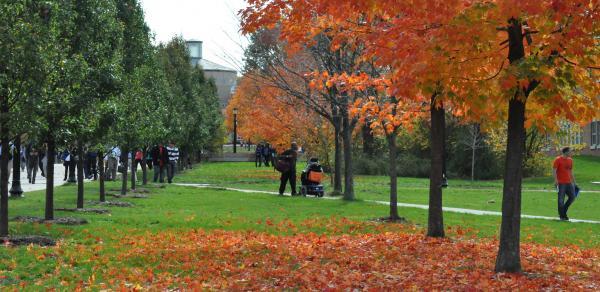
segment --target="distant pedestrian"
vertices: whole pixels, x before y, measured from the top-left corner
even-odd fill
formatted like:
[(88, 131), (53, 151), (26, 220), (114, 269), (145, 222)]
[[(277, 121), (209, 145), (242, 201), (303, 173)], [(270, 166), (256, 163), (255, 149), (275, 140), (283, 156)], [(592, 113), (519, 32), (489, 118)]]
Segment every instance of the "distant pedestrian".
[(153, 182), (156, 183), (157, 181), (164, 184), (164, 175), (166, 166), (168, 162), (168, 154), (166, 148), (160, 143), (154, 147), (151, 152), (153, 162), (154, 172)]
[(96, 180), (97, 178), (97, 152), (88, 150), (86, 154), (86, 159), (87, 165), (86, 163), (87, 174), (86, 178)]
[(34, 184), (35, 184), (36, 177), (38, 168), (39, 155), (38, 151), (34, 145), (30, 144), (27, 148), (26, 152), (27, 160), (27, 175), (29, 183)]
[(27, 150), (25, 145), (21, 145), (20, 154), (21, 164), (20, 162), (21, 171), (24, 172), (25, 172), (27, 164)]
[[(568, 221), (567, 212), (570, 206), (574, 202), (576, 195), (575, 190), (576, 184), (573, 172), (573, 167), (572, 152), (569, 146), (562, 149), (562, 155), (557, 157), (554, 161), (553, 166), (553, 173), (555, 185), (557, 186), (558, 192), (558, 212), (561, 220)], [(566, 204), (564, 201), (566, 194), (568, 198)]]
[(179, 150), (175, 145), (173, 142), (170, 142), (168, 148), (167, 146), (168, 158), (168, 164), (167, 171), (168, 179), (168, 183), (172, 183), (172, 181), (175, 175), (177, 168), (177, 163), (179, 159)]
[(255, 167), (261, 167), (262, 165), (262, 155), (263, 147), (262, 143), (260, 143), (256, 145), (255, 154)]
[(271, 148), (269, 143), (266, 143), (262, 150), (262, 158), (266, 167), (269, 167), (270, 162), (271, 158), (270, 160), (271, 152), (270, 154)]
[(121, 155), (120, 147), (116, 146), (109, 151), (107, 161), (107, 171), (106, 173), (107, 177), (107, 181), (112, 181), (116, 180), (117, 175), (117, 171), (119, 159)]
[(66, 149), (62, 152), (61, 157), (62, 162), (63, 160), (64, 172), (64, 176), (63, 181), (66, 181), (68, 177), (69, 173), (70, 161), (71, 157), (69, 152), (68, 149)]
[(280, 182), (279, 193), (280, 197), (284, 193), (288, 180), (291, 188), (291, 195), (294, 196), (296, 195), (296, 168), (297, 154), (298, 147), (296, 142), (292, 142), (290, 149), (285, 151), (279, 155), (278, 160), (281, 160), (287, 164), (285, 168), (281, 173)]

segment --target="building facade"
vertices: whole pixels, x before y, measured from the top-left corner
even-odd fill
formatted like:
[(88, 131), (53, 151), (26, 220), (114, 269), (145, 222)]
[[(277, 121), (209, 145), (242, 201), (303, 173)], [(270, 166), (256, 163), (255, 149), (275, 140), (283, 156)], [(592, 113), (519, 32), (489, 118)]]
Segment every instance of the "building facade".
[(544, 150), (550, 155), (559, 155), (559, 149), (565, 146), (576, 147), (579, 154), (583, 155), (600, 156), (600, 120), (595, 120), (583, 127), (567, 122), (560, 123), (560, 131), (553, 140), (551, 135), (547, 136), (547, 141)]
[(237, 84), (237, 71), (227, 67), (208, 60), (204, 59), (202, 55), (203, 50), (202, 48), (203, 44), (202, 41), (194, 40), (188, 40), (187, 44), (191, 59), (190, 61), (193, 66), (201, 66), (207, 79), (212, 78), (216, 84), (221, 108), (225, 108), (232, 96)]
[(600, 120), (596, 120), (591, 123), (587, 125), (583, 128), (582, 135), (582, 142), (585, 146), (580, 153), (587, 155), (600, 156)]

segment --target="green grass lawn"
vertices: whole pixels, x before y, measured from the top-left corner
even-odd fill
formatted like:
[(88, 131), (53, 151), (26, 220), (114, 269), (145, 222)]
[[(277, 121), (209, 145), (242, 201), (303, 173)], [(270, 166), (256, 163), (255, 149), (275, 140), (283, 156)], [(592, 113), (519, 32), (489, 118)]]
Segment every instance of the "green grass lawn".
[[(247, 193), (171, 185), (161, 188), (151, 185), (147, 187), (151, 192), (148, 199), (119, 199), (135, 203), (133, 208), (108, 207), (113, 213), (101, 215), (56, 212), (56, 217), (70, 216), (87, 218), (89, 225), (69, 226), (10, 222), (10, 232), (14, 235), (37, 234), (62, 239), (61, 245), (65, 251), (65, 255), (43, 256), (45, 249), (24, 247), (3, 249), (0, 253), (0, 286), (22, 283), (59, 286), (63, 280), (68, 283), (74, 279), (87, 279), (93, 275), (100, 258), (113, 260), (117, 243), (128, 235), (151, 233), (168, 230), (249, 230), (279, 234), (312, 232), (319, 233), (357, 233), (374, 232), (374, 223), (368, 223), (370, 219), (388, 215), (388, 206), (368, 203), (364, 200), (387, 200), (387, 177), (360, 177), (356, 179), (357, 202), (297, 197), (280, 197), (272, 195)], [(208, 183), (220, 186), (276, 191), (278, 175), (272, 168), (255, 168), (252, 163), (214, 163), (199, 165), (175, 178), (175, 183)], [(571, 223), (555, 221), (524, 219), (522, 223), (522, 241), (535, 242), (556, 246), (574, 244), (586, 247), (600, 248), (600, 224)], [(500, 182), (475, 183), (454, 180), (444, 194), (444, 206), (461, 207), (484, 210), (501, 210)], [(501, 217), (445, 213), (444, 218), (450, 237), (465, 233), (475, 236), (496, 238)], [(556, 199), (554, 192), (537, 192), (549, 178), (526, 180), (523, 201), (523, 214), (555, 216)], [(26, 198), (9, 200), (9, 218), (19, 215), (44, 216), (44, 191), (26, 193)], [(400, 183), (399, 202), (427, 204), (427, 179), (401, 178)], [(585, 193), (573, 206), (569, 214), (572, 218), (600, 220), (600, 193)], [(400, 207), (400, 214), (410, 222), (409, 232), (423, 233), (427, 223), (427, 210)], [(68, 185), (56, 188), (55, 207), (75, 208), (76, 203), (76, 186)], [(583, 180), (593, 180), (600, 166), (597, 159), (577, 158), (576, 170), (590, 173), (576, 173), (581, 185)], [(331, 229), (329, 223), (342, 218), (365, 223), (362, 228), (347, 230)], [(94, 182), (86, 184), (86, 200), (98, 200), (98, 185)], [(64, 264), (70, 260), (69, 268), (59, 272), (60, 276), (44, 276)], [(119, 188), (120, 182), (107, 183), (107, 189)], [(289, 230), (281, 222), (291, 222), (297, 227)], [(102, 275), (96, 275), (95, 281), (102, 281)], [(130, 266), (144, 263), (122, 263)], [(585, 189), (596, 187), (590, 184)], [(390, 230), (395, 230), (392, 224)]]

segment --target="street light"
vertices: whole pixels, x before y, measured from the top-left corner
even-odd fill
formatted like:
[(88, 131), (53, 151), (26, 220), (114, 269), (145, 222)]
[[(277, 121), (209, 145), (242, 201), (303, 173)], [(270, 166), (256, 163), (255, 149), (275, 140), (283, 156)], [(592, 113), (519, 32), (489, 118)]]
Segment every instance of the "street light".
[(236, 149), (237, 141), (237, 119), (238, 109), (236, 108), (233, 109), (234, 125), (233, 142), (233, 153), (237, 153)]

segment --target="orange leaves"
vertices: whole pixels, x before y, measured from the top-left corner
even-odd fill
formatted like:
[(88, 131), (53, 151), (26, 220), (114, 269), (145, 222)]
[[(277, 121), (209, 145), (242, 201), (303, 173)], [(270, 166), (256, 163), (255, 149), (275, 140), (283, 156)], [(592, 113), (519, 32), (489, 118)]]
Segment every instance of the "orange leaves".
[[(154, 268), (119, 267), (111, 265), (102, 269), (115, 280), (113, 287), (121, 285), (138, 286), (153, 290), (185, 289), (248, 290), (293, 290), (297, 289), (318, 290), (466, 290), (507, 290), (511, 289), (546, 290), (600, 289), (600, 270), (596, 269), (600, 255), (599, 250), (583, 250), (576, 247), (556, 249), (534, 244), (523, 244), (522, 249), (524, 267), (528, 274), (522, 275), (494, 274), (492, 260), (497, 250), (497, 242), (463, 237), (464, 229), (451, 230), (455, 239), (432, 239), (411, 231), (405, 226), (391, 226), (355, 222), (345, 219), (321, 219), (299, 223), (305, 227), (332, 229), (334, 234), (355, 229), (364, 230), (373, 229), (377, 232), (366, 234), (319, 235), (312, 233), (289, 235), (276, 235), (246, 231), (164, 231), (154, 234), (127, 236), (122, 242), (145, 242), (149, 244), (136, 244), (133, 248), (127, 245), (117, 247), (117, 257), (123, 262), (134, 261)], [(278, 222), (269, 221), (268, 226), (285, 232), (285, 228), (296, 228), (288, 220)], [(91, 283), (89, 288), (96, 287)]]

